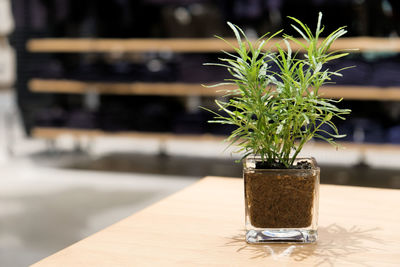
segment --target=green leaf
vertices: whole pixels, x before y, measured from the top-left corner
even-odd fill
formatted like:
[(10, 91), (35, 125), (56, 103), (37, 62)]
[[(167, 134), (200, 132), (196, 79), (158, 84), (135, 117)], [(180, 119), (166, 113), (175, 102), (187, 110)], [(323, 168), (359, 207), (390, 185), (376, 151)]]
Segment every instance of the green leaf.
[(344, 57), (350, 54), (348, 53), (341, 53), (343, 54), (339, 54), (332, 56), (328, 57), (324, 60), (329, 61), (336, 59)]
[(316, 30), (315, 37), (318, 38), (320, 33), (321, 33), (321, 25), (322, 15), (323, 17), (322, 12), (319, 12), (317, 26)]
[(296, 25), (291, 24), (291, 25), (304, 39), (308, 42), (311, 40), (309, 39), (313, 37), (308, 38), (307, 39), (306, 34), (303, 33), (300, 29), (295, 26)]
[(234, 33), (235, 36), (239, 45), (240, 50), (242, 50), (243, 46), (243, 44), (239, 33), (237, 29), (237, 26), (229, 22), (227, 22), (227, 23)]

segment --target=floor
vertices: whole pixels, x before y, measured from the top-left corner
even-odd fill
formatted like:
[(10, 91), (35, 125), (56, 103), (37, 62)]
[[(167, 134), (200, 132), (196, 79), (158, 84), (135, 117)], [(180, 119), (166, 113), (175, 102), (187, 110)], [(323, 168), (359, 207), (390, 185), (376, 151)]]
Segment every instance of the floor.
[[(0, 125), (7, 125), (0, 128), (0, 266), (12, 267), (27, 266), (157, 201), (191, 184), (206, 175), (215, 175), (237, 177), (241, 177), (241, 166), (233, 161), (237, 158), (230, 150), (224, 151), (225, 145), (213, 142), (190, 142), (175, 140), (162, 145), (167, 154), (160, 153), (160, 144), (157, 140), (145, 139), (136, 140), (128, 139), (98, 138), (94, 140), (83, 140), (80, 147), (76, 147), (76, 141), (67, 136), (59, 138), (55, 146), (51, 146), (43, 140), (32, 140), (25, 137), (11, 107), (12, 96), (0, 94)], [(311, 146), (303, 153), (315, 155), (321, 165), (321, 183), (368, 186), (400, 189), (400, 168), (395, 154), (379, 153), (379, 158), (374, 154), (361, 157), (359, 151), (320, 150)], [(370, 161), (374, 162), (378, 166), (364, 165)]]
[[(102, 170), (93, 170), (84, 167), (83, 161), (87, 164), (112, 152), (135, 151), (136, 143), (140, 144), (143, 141), (136, 141), (129, 146), (129, 140), (98, 140), (90, 153), (75, 150), (74, 140), (60, 139), (55, 148), (50, 148), (46, 140), (33, 140), (26, 137), (21, 128), (15, 106), (14, 96), (11, 92), (0, 91), (0, 260), (0, 267), (12, 267), (27, 266), (151, 204), (193, 183), (201, 177), (181, 175), (115, 171), (119, 167), (112, 162), (104, 166)], [(150, 145), (136, 151), (149, 155), (155, 151)], [(79, 164), (80, 168), (72, 167)]]
[(1, 166), (2, 174), (0, 185), (0, 266), (25, 266), (32, 263), (105, 227), (196, 181), (197, 177), (191, 177), (168, 175), (160, 175), (72, 170), (60, 170), (38, 165), (27, 159), (19, 159), (15, 162)]

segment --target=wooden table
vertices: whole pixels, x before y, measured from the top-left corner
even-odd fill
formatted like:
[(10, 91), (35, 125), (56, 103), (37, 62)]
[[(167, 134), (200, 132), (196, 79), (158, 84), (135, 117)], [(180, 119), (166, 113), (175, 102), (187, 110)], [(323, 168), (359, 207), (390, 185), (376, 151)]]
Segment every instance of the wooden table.
[(342, 186), (322, 185), (320, 192), (319, 241), (314, 244), (295, 244), (249, 245), (244, 240), (244, 212), (243, 185), (241, 179), (214, 177), (207, 177), (193, 185), (91, 236), (33, 265), (37, 267), (42, 266), (222, 266), (400, 266), (400, 190), (377, 189)]

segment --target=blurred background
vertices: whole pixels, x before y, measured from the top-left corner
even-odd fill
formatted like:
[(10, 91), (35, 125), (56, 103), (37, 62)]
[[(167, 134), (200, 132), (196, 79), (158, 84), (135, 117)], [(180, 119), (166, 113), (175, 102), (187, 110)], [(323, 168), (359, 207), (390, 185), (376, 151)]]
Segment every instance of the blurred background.
[(213, 116), (198, 107), (202, 106), (216, 110), (213, 100), (224, 96), (214, 88), (205, 88), (200, 85), (223, 81), (229, 74), (222, 68), (201, 65), (206, 62), (217, 62), (226, 45), (212, 36), (233, 37), (225, 22), (230, 21), (238, 25), (252, 38), (281, 29), (295, 35), (286, 16), (294, 16), (315, 29), (318, 11), (322, 11), (327, 33), (347, 24), (348, 36), (338, 42), (338, 47), (359, 48), (350, 55), (329, 65), (333, 69), (356, 66), (343, 72), (344, 77), (337, 80), (335, 85), (323, 88), (322, 92), (329, 98), (344, 99), (340, 106), (354, 110), (348, 120), (337, 122), (339, 129), (348, 136), (340, 141), (344, 148), (337, 150), (326, 144), (314, 140), (304, 149), (303, 156), (314, 156), (321, 164), (321, 183), (390, 188), (400, 189), (400, 2), (393, 0), (309, 0), (305, 1), (283, 0), (100, 0), (0, 0), (0, 266), (27, 266), (169, 195), (207, 175), (241, 177), (241, 165), (234, 162), (241, 157), (222, 142), (232, 128), (206, 123)]

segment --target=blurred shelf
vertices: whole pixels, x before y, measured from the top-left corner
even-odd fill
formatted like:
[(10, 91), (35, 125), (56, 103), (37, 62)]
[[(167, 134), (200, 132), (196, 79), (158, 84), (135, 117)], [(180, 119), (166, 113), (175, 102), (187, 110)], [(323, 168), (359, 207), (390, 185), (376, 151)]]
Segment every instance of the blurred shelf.
[[(358, 143), (346, 141), (346, 142), (341, 141), (337, 141), (337, 143), (343, 147), (338, 149), (342, 149), (349, 150), (357, 150), (361, 152), (372, 151), (376, 151), (395, 152), (396, 154), (400, 153), (400, 145), (398, 144), (382, 143)], [(327, 148), (332, 149), (332, 145), (328, 143), (318, 140), (320, 141), (310, 142), (304, 147), (311, 147), (320, 148), (322, 149)]]
[[(81, 129), (65, 128), (43, 127), (34, 127), (32, 133), (33, 138), (51, 139), (55, 139), (61, 136), (69, 135), (76, 138), (85, 137), (114, 137), (137, 138), (147, 138), (163, 140), (174, 140), (197, 141), (215, 141), (222, 142), (228, 136), (208, 134), (183, 134), (165, 133), (147, 132), (131, 131), (111, 132), (95, 129)], [(389, 151), (398, 153), (400, 150), (400, 145), (396, 144), (390, 144), (386, 143), (382, 144), (364, 143), (342, 142), (338, 142), (343, 148), (347, 149), (365, 151), (369, 150), (380, 151)], [(324, 142), (316, 141), (318, 142), (309, 142), (305, 147), (312, 147), (322, 149), (332, 149), (332, 145)]]
[[(41, 39), (32, 39), (27, 42), (27, 49), (31, 52), (59, 52), (68, 53), (91, 52), (143, 52), (156, 51), (179, 52), (214, 52), (219, 51), (222, 49), (233, 50), (222, 41), (216, 38), (197, 38), (189, 39), (185, 38), (169, 39), (107, 39), (67, 38), (43, 38)], [(234, 41), (233, 39), (229, 39), (230, 41)]]
[(363, 86), (345, 86), (339, 85), (337, 86), (325, 86), (320, 89), (320, 94), (327, 98), (333, 98), (338, 99), (342, 98), (346, 100), (368, 100), (391, 101), (400, 101), (400, 87), (385, 87)]
[[(31, 79), (28, 84), (29, 89), (34, 92), (47, 93), (63, 93), (80, 94), (90, 92), (96, 92), (102, 94), (114, 94), (150, 95), (177, 96), (197, 95), (204, 96), (214, 96), (223, 95), (225, 91), (235, 89), (235, 86), (223, 86), (215, 88), (208, 88), (199, 84), (183, 83), (146, 83), (142, 82), (126, 83), (88, 82), (69, 80), (61, 80)], [(342, 98), (348, 100), (382, 100), (395, 101), (400, 100), (400, 87), (389, 87), (385, 88), (375, 87), (353, 86), (327, 86), (320, 89), (320, 93), (325, 97), (338, 99)]]
[(111, 132), (107, 132), (102, 130), (94, 129), (79, 129), (65, 128), (43, 127), (35, 127), (32, 131), (32, 136), (35, 138), (54, 139), (62, 135), (69, 135), (78, 138), (83, 136), (90, 137), (97, 137), (101, 136), (110, 137), (116, 137), (139, 138), (150, 138), (164, 140), (173, 140), (180, 139), (178, 140), (209, 141), (223, 141), (227, 136), (222, 136), (207, 134), (185, 134), (163, 133), (147, 132), (131, 131)]
[[(54, 52), (67, 53), (102, 52), (142, 52), (157, 51), (197, 53), (217, 52), (221, 50), (229, 51), (233, 51), (234, 49), (222, 41), (216, 38), (193, 38), (147, 39), (142, 39), (138, 38), (132, 39), (73, 38), (42, 38), (38, 39), (32, 39), (27, 42), (26, 46), (28, 51), (33, 52), (50, 53)], [(338, 39), (330, 49), (358, 49), (358, 52), (372, 51), (379, 52), (400, 52), (400, 38), (353, 37)], [(283, 40), (276, 38), (269, 43), (272, 45), (278, 41)], [(292, 49), (296, 50), (301, 47), (292, 43)], [(227, 38), (231, 43), (236, 44), (236, 39)], [(274, 50), (276, 48), (266, 46), (266, 48)]]
[(28, 84), (29, 89), (34, 92), (49, 93), (63, 93), (80, 94), (90, 92), (96, 92), (101, 94), (128, 95), (152, 95), (175, 96), (182, 96), (193, 95), (210, 96), (223, 95), (223, 92), (216, 92), (220, 90), (229, 90), (235, 88), (232, 86), (225, 86), (217, 89), (215, 88), (209, 88), (205, 87), (200, 84), (182, 83), (147, 83), (143, 82), (123, 83), (93, 82), (87, 82), (68, 80), (53, 80), (31, 79)]

